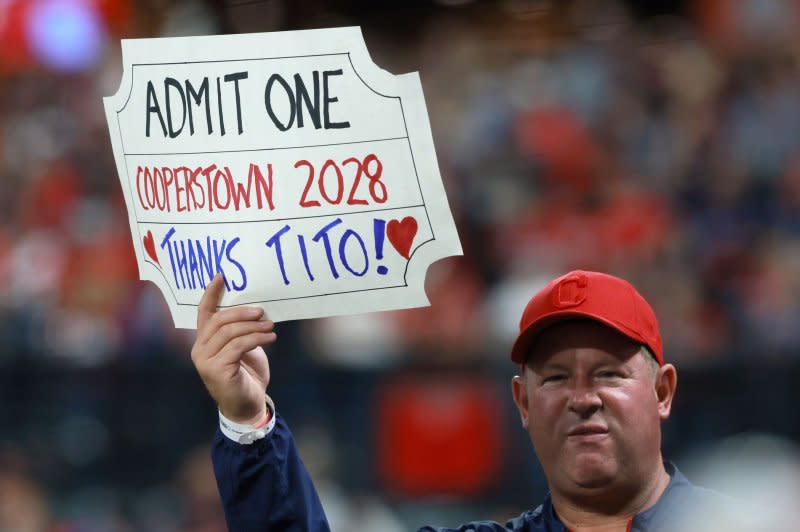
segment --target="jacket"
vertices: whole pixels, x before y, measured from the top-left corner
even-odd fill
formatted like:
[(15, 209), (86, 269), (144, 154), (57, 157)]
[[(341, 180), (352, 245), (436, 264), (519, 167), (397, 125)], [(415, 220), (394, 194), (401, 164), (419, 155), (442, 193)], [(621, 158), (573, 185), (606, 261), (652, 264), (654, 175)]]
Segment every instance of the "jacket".
[[(212, 448), (212, 460), (229, 530), (233, 532), (325, 532), (330, 530), (325, 514), (313, 484), (297, 452), (291, 432), (283, 419), (277, 414), (275, 429), (265, 437), (249, 445), (239, 444), (226, 437), (218, 429)], [(696, 518), (693, 509), (704, 512), (724, 506), (732, 506), (732, 501), (716, 492), (695, 486), (672, 464), (667, 461), (666, 468), (672, 479), (656, 504), (632, 518), (627, 529), (631, 532), (664, 532), (678, 530), (690, 530), (687, 520)], [(453, 528), (423, 526), (418, 532), (568, 532), (555, 513), (549, 494), (541, 505), (520, 515), (504, 524), (488, 521), (476, 521)]]

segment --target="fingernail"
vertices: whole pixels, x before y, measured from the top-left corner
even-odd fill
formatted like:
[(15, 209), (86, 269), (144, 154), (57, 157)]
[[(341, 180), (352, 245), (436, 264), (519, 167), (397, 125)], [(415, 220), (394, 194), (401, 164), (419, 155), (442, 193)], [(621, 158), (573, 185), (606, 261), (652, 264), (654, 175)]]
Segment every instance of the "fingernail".
[(251, 317), (259, 317), (262, 313), (263, 312), (261, 308), (253, 307), (251, 307), (247, 309), (247, 315)]

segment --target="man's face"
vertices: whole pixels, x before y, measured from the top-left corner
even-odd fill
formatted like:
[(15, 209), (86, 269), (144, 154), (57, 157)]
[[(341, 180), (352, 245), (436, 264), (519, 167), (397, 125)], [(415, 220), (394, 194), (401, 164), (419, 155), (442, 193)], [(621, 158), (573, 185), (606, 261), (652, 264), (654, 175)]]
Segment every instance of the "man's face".
[(579, 320), (553, 325), (540, 334), (533, 345), (522, 377), (515, 377), (512, 384), (515, 400), (552, 490), (585, 495), (617, 485), (635, 488), (660, 465), (661, 421), (668, 417), (676, 380), (674, 368), (668, 364), (654, 372), (647, 354), (640, 346), (612, 329), (593, 321)]

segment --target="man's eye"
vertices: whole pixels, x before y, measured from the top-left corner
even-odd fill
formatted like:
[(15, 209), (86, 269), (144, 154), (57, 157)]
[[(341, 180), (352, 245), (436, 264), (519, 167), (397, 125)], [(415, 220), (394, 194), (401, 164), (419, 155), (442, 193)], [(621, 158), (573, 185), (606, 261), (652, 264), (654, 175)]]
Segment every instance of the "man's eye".
[(610, 371), (602, 371), (598, 373), (598, 377), (607, 379), (610, 378), (616, 378), (621, 376), (619, 372), (608, 370)]
[(562, 381), (566, 379), (566, 375), (560, 374), (553, 374), (555, 375), (550, 375), (545, 377), (542, 381), (546, 383), (551, 382), (558, 382)]

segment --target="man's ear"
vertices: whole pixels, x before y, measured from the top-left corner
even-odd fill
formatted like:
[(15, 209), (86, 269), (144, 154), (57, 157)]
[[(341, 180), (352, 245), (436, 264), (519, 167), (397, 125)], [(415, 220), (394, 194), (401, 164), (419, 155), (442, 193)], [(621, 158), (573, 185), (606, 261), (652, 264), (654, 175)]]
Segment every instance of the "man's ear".
[[(521, 418), (522, 426), (527, 429), (528, 427), (528, 398), (526, 384), (524, 376), (517, 375), (512, 378), (511, 385), (513, 399), (518, 409)], [(523, 367), (522, 372), (526, 371)]]
[(658, 409), (659, 415), (662, 421), (667, 419), (670, 414), (672, 401), (676, 392), (677, 382), (677, 372), (675, 368), (672, 364), (664, 364), (657, 372), (655, 380), (655, 389), (658, 401)]

